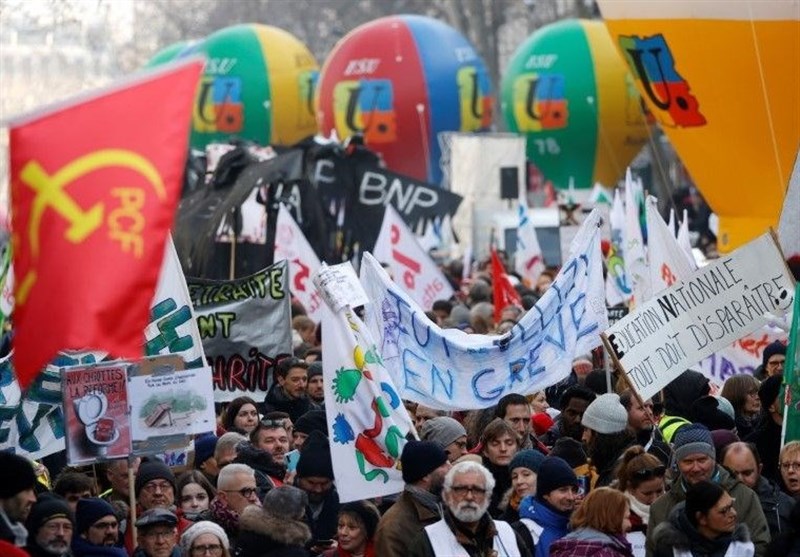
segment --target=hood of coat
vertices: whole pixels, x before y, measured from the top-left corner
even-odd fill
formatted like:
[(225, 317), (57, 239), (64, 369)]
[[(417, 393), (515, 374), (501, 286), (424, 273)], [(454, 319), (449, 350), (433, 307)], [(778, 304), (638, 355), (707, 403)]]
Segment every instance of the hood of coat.
[(684, 504), (680, 503), (671, 511), (669, 520), (657, 526), (653, 534), (654, 543), (658, 546), (673, 547), (682, 550), (702, 550), (707, 553), (713, 553), (725, 548), (732, 542), (750, 542), (750, 534), (745, 524), (738, 524), (736, 528), (732, 534), (720, 536), (712, 541), (699, 533), (686, 516)]
[(304, 546), (311, 538), (311, 531), (304, 521), (285, 517), (277, 517), (264, 512), (260, 507), (252, 505), (247, 507), (240, 516), (239, 525), (240, 533), (250, 532), (254, 534), (268, 538), (280, 544), (288, 546)]

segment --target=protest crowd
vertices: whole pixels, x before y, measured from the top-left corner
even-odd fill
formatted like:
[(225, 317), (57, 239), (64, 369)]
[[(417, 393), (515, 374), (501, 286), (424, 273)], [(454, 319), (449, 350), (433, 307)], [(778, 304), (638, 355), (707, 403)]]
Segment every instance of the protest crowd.
[[(320, 331), (296, 302), (293, 306), (294, 357), (283, 359), (276, 369), (274, 382), (262, 401), (243, 396), (217, 406), (217, 431), (195, 437), (192, 464), (173, 469), (155, 457), (114, 460), (86, 467), (50, 466), (8, 453), (0, 453), (0, 554), (11, 556), (256, 557), (559, 556), (759, 556), (798, 555), (800, 543), (800, 441), (781, 444), (781, 405), (778, 399), (787, 346), (777, 341), (763, 349), (763, 362), (755, 375), (733, 375), (714, 394), (705, 375), (691, 369), (682, 373), (655, 397), (642, 401), (619, 376), (596, 366), (598, 352), (575, 356), (568, 378), (531, 395), (506, 394), (493, 407), (470, 411), (443, 411), (404, 401), (420, 440), (408, 438), (399, 460), (404, 488), (397, 495), (339, 503), (325, 411)], [(495, 324), (491, 309), (491, 273), (477, 271), (462, 301), (435, 301), (429, 317), (442, 327), (493, 334), (519, 319), (526, 310), (509, 305)], [(548, 271), (531, 290), (520, 286), (526, 305), (547, 291), (553, 276)]]

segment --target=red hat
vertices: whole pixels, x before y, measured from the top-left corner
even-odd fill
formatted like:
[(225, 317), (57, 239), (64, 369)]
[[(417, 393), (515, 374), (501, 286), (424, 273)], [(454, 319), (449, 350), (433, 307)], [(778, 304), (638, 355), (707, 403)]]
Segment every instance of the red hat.
[(532, 415), (531, 421), (533, 428), (537, 436), (542, 435), (550, 429), (554, 424), (553, 420), (547, 413), (543, 412)]

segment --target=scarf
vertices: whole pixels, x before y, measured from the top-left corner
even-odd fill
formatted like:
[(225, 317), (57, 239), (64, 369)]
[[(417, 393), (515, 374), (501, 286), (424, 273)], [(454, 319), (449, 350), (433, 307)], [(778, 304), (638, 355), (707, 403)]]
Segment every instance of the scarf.
[(11, 532), (14, 536), (14, 543), (16, 546), (21, 548), (27, 546), (28, 532), (22, 523), (17, 522), (13, 522), (9, 519), (4, 510), (0, 507), (0, 518), (8, 527)]
[(439, 504), (439, 499), (433, 494), (427, 491), (412, 485), (406, 485), (405, 490), (415, 500), (424, 507), (441, 516), (441, 512)]
[(215, 497), (211, 502), (209, 506), (209, 510), (213, 521), (222, 527), (229, 536), (238, 532), (239, 526), (239, 515), (233, 510)]
[(642, 519), (644, 525), (647, 525), (649, 521), (650, 509), (650, 505), (646, 505), (640, 502), (628, 491), (624, 492), (624, 494), (627, 497), (631, 511)]

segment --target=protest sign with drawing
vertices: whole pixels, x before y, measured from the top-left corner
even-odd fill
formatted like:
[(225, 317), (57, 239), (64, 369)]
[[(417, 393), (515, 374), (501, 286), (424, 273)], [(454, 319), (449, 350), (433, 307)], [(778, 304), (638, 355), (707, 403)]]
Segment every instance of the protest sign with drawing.
[(649, 398), (691, 366), (742, 337), (766, 325), (770, 315), (784, 315), (791, 307), (794, 296), (794, 281), (787, 269), (781, 252), (772, 233), (768, 232), (728, 255), (701, 269), (688, 278), (663, 291), (603, 333), (606, 346), (625, 374), (628, 381), (643, 399)]

